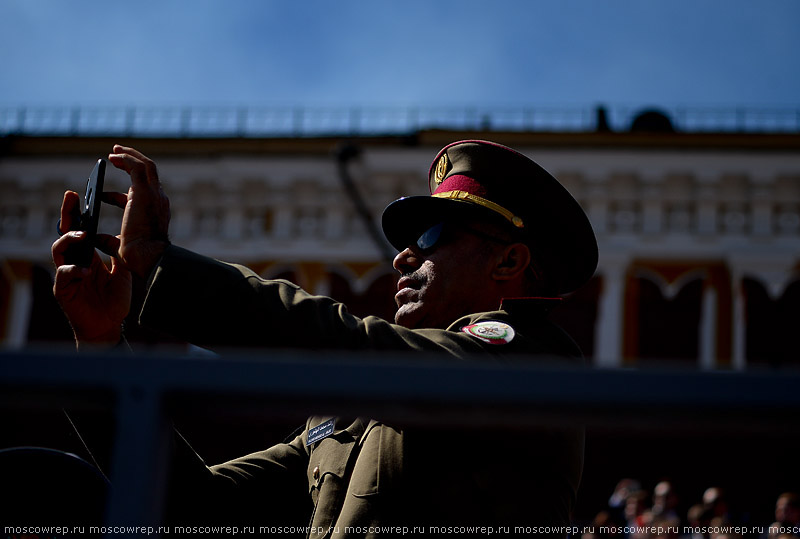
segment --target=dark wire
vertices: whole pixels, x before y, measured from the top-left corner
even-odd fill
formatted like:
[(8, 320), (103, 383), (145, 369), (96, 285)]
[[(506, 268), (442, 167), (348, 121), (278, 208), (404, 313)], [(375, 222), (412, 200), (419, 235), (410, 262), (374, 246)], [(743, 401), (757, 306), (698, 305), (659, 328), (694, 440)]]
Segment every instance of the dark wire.
[(100, 473), (106, 480), (110, 482), (108, 478), (102, 469), (89, 448), (87, 444), (81, 435), (77, 427), (73, 421), (71, 417), (64, 407), (62, 410), (63, 412), (83, 447), (91, 459), (93, 464)]
[(394, 257), (394, 252), (390, 250), (386, 242), (382, 233), (376, 224), (374, 219), (359, 190), (349, 173), (348, 168), (348, 162), (359, 155), (360, 151), (355, 145), (349, 144), (345, 144), (338, 146), (335, 152), (337, 160), (338, 170), (340, 179), (356, 210), (373, 242), (385, 261), (392, 264)]

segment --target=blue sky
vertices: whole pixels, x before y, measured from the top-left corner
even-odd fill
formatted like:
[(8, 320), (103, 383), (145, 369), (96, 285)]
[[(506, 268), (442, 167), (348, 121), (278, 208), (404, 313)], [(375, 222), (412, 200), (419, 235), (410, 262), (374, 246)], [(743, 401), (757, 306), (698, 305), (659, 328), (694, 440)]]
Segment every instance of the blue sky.
[(124, 2), (48, 0), (0, 0), (0, 107), (24, 105), (295, 105), (320, 106), (385, 105), (459, 106), (616, 105), (799, 107), (800, 99), (800, 2), (793, 0), (599, 0), (371, 1), (171, 0)]

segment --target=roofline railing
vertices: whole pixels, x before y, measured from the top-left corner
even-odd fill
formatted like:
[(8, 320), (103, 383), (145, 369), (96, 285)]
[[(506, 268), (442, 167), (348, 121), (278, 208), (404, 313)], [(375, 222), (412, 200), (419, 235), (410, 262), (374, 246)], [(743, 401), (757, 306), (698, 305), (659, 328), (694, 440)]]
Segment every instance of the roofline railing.
[[(219, 137), (296, 137), (378, 135), (403, 135), (429, 129), (541, 132), (592, 132), (607, 126), (611, 131), (628, 131), (637, 117), (644, 109), (636, 107), (513, 107), (350, 107), (168, 106), (17, 106), (0, 108), (0, 135), (56, 136)], [(800, 133), (800, 108), (710, 107), (659, 107), (659, 111), (665, 115), (677, 131), (695, 133), (711, 132), (750, 133)], [(605, 124), (600, 119), (602, 108)]]

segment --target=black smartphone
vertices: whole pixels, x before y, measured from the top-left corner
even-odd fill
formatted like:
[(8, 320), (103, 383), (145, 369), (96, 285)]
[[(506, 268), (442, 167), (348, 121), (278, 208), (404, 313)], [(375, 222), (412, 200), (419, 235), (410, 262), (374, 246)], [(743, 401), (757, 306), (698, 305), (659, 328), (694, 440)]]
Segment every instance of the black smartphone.
[(65, 263), (88, 267), (91, 263), (94, 252), (95, 239), (97, 232), (103, 191), (106, 162), (102, 159), (98, 159), (88, 178), (83, 203), (80, 209), (80, 217), (77, 229), (87, 232), (84, 240), (70, 247), (65, 253)]

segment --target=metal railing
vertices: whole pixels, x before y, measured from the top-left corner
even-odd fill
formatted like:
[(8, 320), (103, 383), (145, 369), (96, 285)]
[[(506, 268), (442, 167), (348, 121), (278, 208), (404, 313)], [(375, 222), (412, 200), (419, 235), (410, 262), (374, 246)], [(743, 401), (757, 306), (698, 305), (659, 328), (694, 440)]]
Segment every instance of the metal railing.
[(466, 429), (499, 428), (524, 429), (539, 425), (611, 425), (636, 430), (694, 429), (698, 432), (738, 432), (758, 437), (766, 433), (796, 432), (800, 423), (800, 372), (694, 372), (579, 369), (541, 363), (502, 365), (462, 361), (445, 363), (440, 356), (347, 355), (270, 352), (267, 359), (250, 357), (214, 358), (77, 355), (12, 352), (0, 354), (0, 407), (15, 409), (45, 405), (91, 407), (114, 405), (116, 429), (111, 477), (115, 485), (106, 519), (113, 524), (159, 525), (158, 492), (163, 488), (169, 415), (203, 408), (230, 413), (260, 414), (265, 421), (295, 419), (314, 414), (361, 415), (409, 425), (457, 427)]
[[(428, 129), (510, 131), (531, 132), (590, 132), (598, 129), (597, 109), (590, 107), (529, 107), (507, 108), (456, 107), (222, 107), (138, 106), (134, 107), (94, 106), (67, 107), (45, 106), (0, 108), (0, 135), (114, 136), (175, 137), (296, 137), (356, 135), (404, 135)], [(659, 108), (671, 121), (676, 130), (684, 132), (800, 133), (800, 108), (694, 107)], [(627, 131), (642, 109), (630, 107), (605, 107), (608, 126), (615, 131)]]

